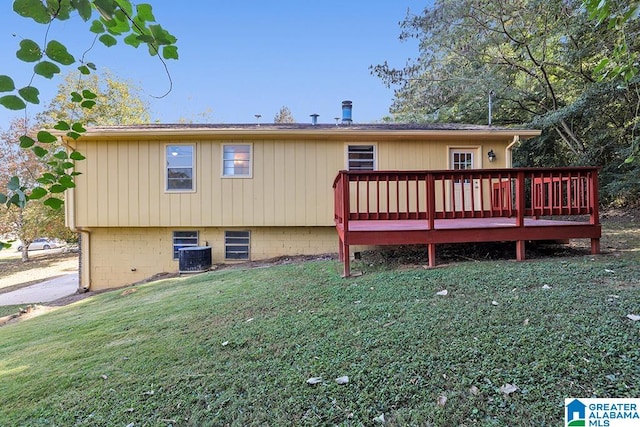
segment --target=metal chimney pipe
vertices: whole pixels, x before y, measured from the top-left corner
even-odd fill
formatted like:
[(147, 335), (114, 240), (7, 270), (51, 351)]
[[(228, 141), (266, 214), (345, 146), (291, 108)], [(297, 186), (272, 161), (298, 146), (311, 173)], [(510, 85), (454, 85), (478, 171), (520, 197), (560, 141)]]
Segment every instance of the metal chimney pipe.
[(488, 125), (491, 126), (492, 126), (492, 109), (493, 105), (492, 104), (493, 98), (495, 94), (493, 90), (492, 89), (489, 93), (488, 108)]
[(352, 122), (352, 101), (346, 100), (342, 102), (342, 124), (350, 125)]
[(312, 119), (311, 124), (315, 126), (316, 124), (317, 126), (317, 120), (319, 116), (320, 115), (315, 113), (310, 115), (311, 119)]

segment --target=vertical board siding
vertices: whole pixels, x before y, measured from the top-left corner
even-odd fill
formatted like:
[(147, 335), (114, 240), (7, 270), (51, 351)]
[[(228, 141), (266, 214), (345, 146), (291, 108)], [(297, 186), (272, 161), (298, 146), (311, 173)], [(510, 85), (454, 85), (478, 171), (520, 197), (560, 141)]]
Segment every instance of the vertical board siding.
[[(77, 147), (88, 159), (77, 164), (77, 170), (82, 173), (78, 178), (75, 192), (76, 225), (83, 227), (224, 227), (307, 226), (333, 226), (333, 200), (332, 183), (338, 171), (346, 168), (345, 155), (348, 140), (315, 139), (303, 140), (276, 139), (258, 140), (217, 139), (181, 140), (121, 140), (95, 141), (82, 137)], [(384, 141), (377, 137), (365, 143), (376, 144), (377, 170), (415, 170), (448, 169), (448, 141)], [(195, 192), (169, 193), (165, 191), (165, 147), (167, 143), (193, 144), (195, 148)], [(226, 144), (252, 144), (252, 178), (222, 178), (222, 145)], [(507, 143), (491, 141), (494, 152), (503, 153)], [(469, 145), (478, 147), (478, 143), (469, 141)], [(455, 144), (464, 146), (464, 140)]]

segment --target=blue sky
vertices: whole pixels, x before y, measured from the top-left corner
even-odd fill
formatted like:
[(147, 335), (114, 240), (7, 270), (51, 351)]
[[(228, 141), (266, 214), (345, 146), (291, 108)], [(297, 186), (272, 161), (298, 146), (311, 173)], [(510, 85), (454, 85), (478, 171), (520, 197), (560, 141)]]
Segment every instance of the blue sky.
[[(356, 0), (350, 1), (326, 0), (315, 2), (284, 0), (272, 1), (227, 1), (193, 0), (182, 2), (163, 0), (147, 0), (153, 7), (157, 21), (178, 38), (180, 60), (167, 62), (174, 88), (165, 98), (155, 99), (170, 88), (162, 63), (139, 50), (120, 44), (109, 49), (98, 44), (88, 53), (88, 60), (139, 86), (144, 100), (149, 102), (152, 118), (168, 124), (182, 120), (213, 123), (254, 123), (256, 114), (262, 114), (261, 123), (270, 123), (283, 105), (289, 108), (298, 123), (310, 122), (309, 114), (318, 113), (320, 123), (334, 123), (333, 118), (341, 115), (341, 101), (353, 100), (353, 119), (357, 124), (377, 121), (387, 114), (393, 98), (393, 89), (386, 88), (380, 79), (370, 74), (369, 66), (387, 61), (392, 65), (400, 67), (410, 58), (418, 57), (417, 40), (401, 42), (399, 23), (408, 12), (419, 13), (432, 2), (428, 0)], [(45, 26), (31, 24), (11, 11), (11, 2), (4, 0), (0, 12), (0, 74), (12, 75), (18, 87), (27, 86), (33, 64), (23, 64), (14, 57), (21, 38), (43, 39)], [(86, 30), (76, 31), (88, 25), (77, 19), (55, 24), (49, 36), (66, 44), (77, 59), (91, 44), (91, 34)], [(55, 93), (59, 78), (49, 80), (38, 78), (34, 83), (41, 91), (41, 105), (46, 105)], [(18, 115), (0, 107), (0, 128), (6, 129), (9, 119)], [(30, 116), (40, 111), (38, 106), (29, 108)]]

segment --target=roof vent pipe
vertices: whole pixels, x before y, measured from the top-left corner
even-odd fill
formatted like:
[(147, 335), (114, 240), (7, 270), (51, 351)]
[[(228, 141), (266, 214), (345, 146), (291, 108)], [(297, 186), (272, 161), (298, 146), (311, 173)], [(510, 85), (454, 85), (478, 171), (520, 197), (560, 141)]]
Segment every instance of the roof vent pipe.
[(352, 101), (346, 100), (342, 102), (342, 124), (350, 125), (352, 122)]
[(488, 104), (488, 125), (491, 126), (492, 126), (492, 116), (493, 102), (493, 98), (495, 95), (494, 91), (492, 89), (489, 93)]
[(317, 126), (317, 120), (319, 116), (320, 115), (315, 113), (310, 115), (311, 119), (311, 124), (315, 126), (316, 124)]

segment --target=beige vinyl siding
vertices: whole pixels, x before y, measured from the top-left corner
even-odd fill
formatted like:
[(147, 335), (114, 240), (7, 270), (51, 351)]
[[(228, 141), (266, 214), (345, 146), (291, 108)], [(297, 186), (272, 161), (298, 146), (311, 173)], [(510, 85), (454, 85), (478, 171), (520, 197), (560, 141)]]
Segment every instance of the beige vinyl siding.
[[(333, 196), (332, 183), (338, 171), (346, 168), (346, 149), (350, 142), (344, 139), (233, 139), (109, 140), (93, 141), (84, 137), (77, 145), (77, 149), (87, 157), (87, 161), (77, 162), (77, 169), (83, 174), (78, 177), (75, 193), (76, 225), (80, 227), (247, 227), (287, 226), (333, 226)], [(478, 149), (481, 163), (486, 167), (486, 152), (491, 148), (498, 153), (503, 153), (509, 141), (454, 141), (439, 140), (433, 141), (395, 140), (387, 141), (377, 137), (357, 142), (376, 145), (378, 170), (419, 170), (448, 168), (448, 147), (468, 145)], [(193, 144), (195, 151), (194, 192), (165, 192), (165, 147), (167, 143)], [(222, 177), (222, 144), (252, 144), (252, 178)], [(503, 155), (490, 167), (502, 167), (505, 160)]]
[[(337, 171), (343, 168), (342, 144), (326, 141), (302, 141), (280, 140), (254, 141), (193, 141), (195, 149), (195, 192), (164, 192), (165, 176), (164, 143), (159, 141), (123, 141), (81, 141), (77, 147), (89, 160), (77, 163), (77, 170), (83, 173), (77, 178), (76, 225), (85, 227), (106, 226), (319, 226), (332, 225), (332, 184)], [(221, 178), (222, 143), (253, 143), (253, 178)]]

